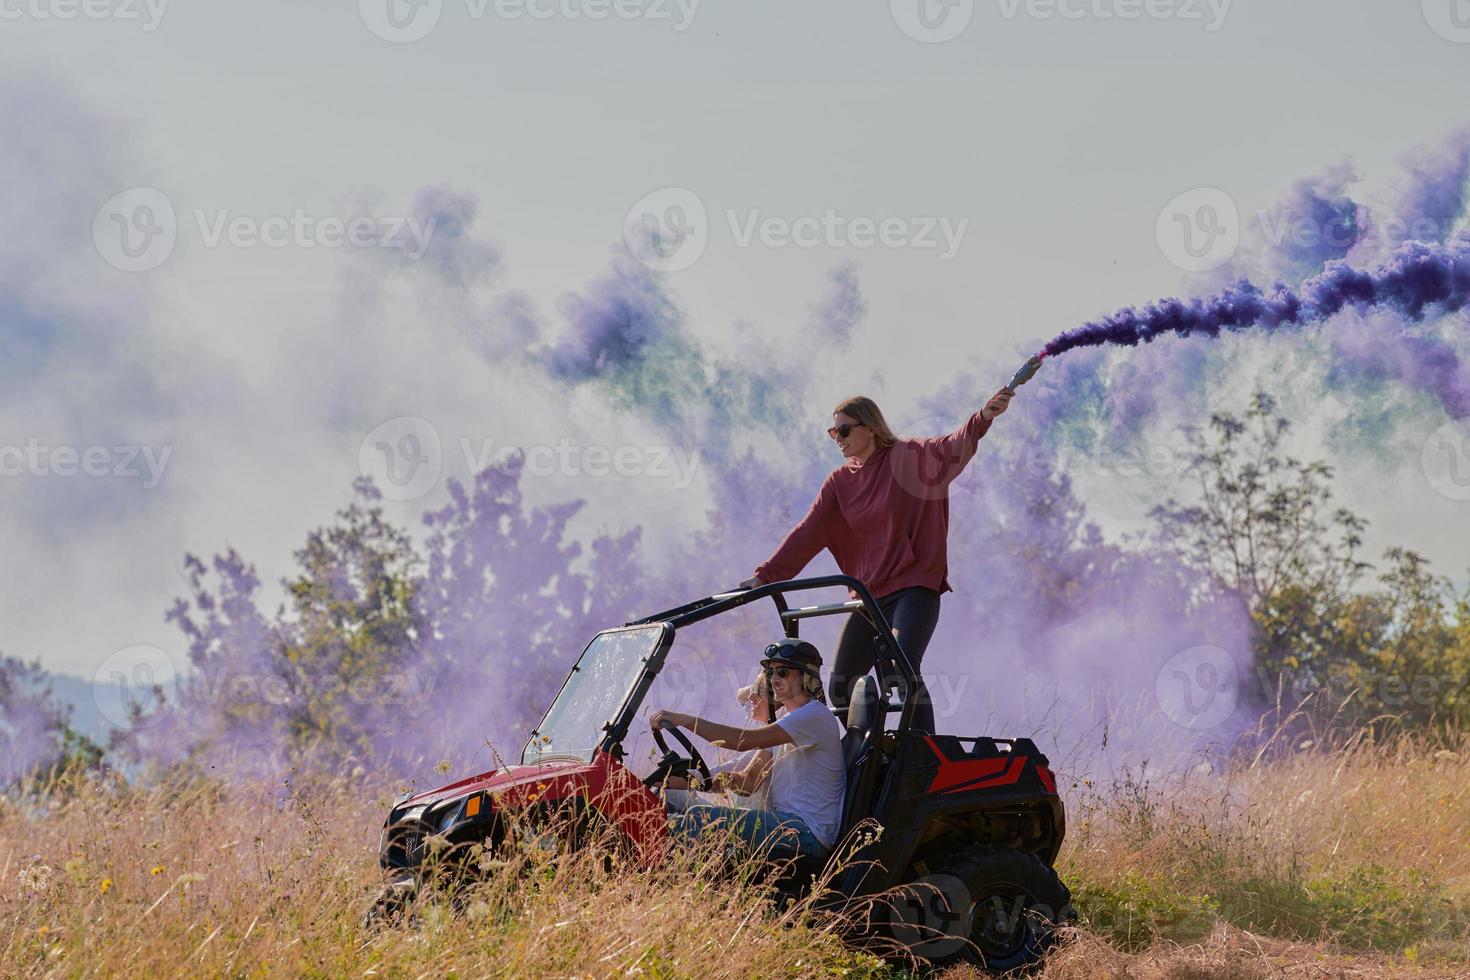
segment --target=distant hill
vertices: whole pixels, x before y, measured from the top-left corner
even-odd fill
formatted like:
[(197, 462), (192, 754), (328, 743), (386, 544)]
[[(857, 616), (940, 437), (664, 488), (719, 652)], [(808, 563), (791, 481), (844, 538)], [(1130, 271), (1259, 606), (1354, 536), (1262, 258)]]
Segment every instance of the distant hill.
[[(124, 685), (114, 682), (97, 681), (64, 673), (50, 673), (48, 677), (51, 684), (53, 697), (59, 704), (72, 706), (71, 724), (75, 729), (99, 744), (105, 745), (109, 735), (118, 726), (112, 719), (125, 719), (127, 711)], [(167, 694), (172, 694), (175, 682), (171, 679), (162, 684)]]

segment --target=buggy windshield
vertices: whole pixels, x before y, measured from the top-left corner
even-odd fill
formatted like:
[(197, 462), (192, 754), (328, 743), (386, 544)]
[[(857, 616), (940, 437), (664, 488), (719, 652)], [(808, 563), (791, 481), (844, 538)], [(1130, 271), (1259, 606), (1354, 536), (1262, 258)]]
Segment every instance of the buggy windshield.
[(610, 631), (598, 634), (585, 650), (541, 723), (532, 733), (522, 754), (522, 764), (533, 764), (546, 758), (576, 756), (588, 762), (606, 734), (605, 726), (612, 721), (640, 679), (648, 658), (656, 651), (665, 629), (663, 623), (636, 628)]

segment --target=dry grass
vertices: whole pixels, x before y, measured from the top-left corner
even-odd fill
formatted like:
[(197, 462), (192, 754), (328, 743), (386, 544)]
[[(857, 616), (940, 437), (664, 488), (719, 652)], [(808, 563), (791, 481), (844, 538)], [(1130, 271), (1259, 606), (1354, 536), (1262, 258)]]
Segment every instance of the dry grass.
[(1187, 944), (1211, 941), (1221, 921), (1252, 934), (1396, 956), (1401, 969), (1433, 960), (1470, 977), (1470, 973), (1470, 741), (1454, 738), (1403, 738), (1381, 746), (1360, 739), (1338, 746), (1320, 745), (1271, 762), (1258, 761), (1222, 775), (1207, 771), (1159, 780), (1124, 774), (1105, 787), (1085, 784), (1062, 788), (1069, 799), (1069, 837), (1058, 869), (1071, 885), (1085, 925), (1122, 949), (1139, 949), (1161, 938)]
[(9, 807), (0, 819), (0, 889), (6, 911), (0, 935), (0, 961), (21, 975), (441, 976), (445, 975), (562, 976), (698, 976), (870, 975), (881, 970), (880, 962), (845, 949), (830, 928), (793, 924), (794, 913), (780, 914), (750, 885), (715, 886), (707, 857), (692, 854), (677, 867), (651, 874), (608, 873), (595, 861), (549, 861), (527, 869), (506, 869), (469, 893), (465, 911), (454, 915), (445, 901), (425, 901), (411, 925), (374, 931), (363, 924), (363, 915), (381, 882), (375, 861), (383, 810), (337, 783), (306, 794), (213, 785), (135, 790), (100, 783), (44, 800), (35, 813)]
[[(605, 872), (597, 862), (550, 862), (520, 874), (507, 872), (476, 888), (461, 915), (429, 900), (414, 923), (378, 932), (365, 928), (362, 915), (379, 882), (375, 855), (383, 805), (341, 780), (303, 791), (287, 787), (206, 783), (136, 787), (96, 780), (56, 788), (0, 807), (0, 972), (22, 976), (175, 975), (430, 976), (879, 976), (902, 972), (842, 945), (833, 922), (775, 908), (759, 888), (716, 880), (697, 856), (655, 873)], [(1083, 922), (1071, 942), (1051, 956), (1042, 976), (1144, 978), (1470, 976), (1470, 744), (1401, 740), (1391, 745), (1324, 748), (1222, 774), (1195, 774), (1163, 780), (1122, 777), (1106, 786), (1065, 786), (1071, 827), (1058, 869), (1072, 887)]]

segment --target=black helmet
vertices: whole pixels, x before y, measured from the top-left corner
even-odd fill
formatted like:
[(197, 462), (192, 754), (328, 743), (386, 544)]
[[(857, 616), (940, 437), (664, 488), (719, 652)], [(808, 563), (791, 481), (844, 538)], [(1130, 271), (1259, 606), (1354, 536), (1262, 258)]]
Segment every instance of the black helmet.
[(765, 649), (761, 665), (767, 668), (780, 665), (793, 666), (814, 677), (818, 677), (823, 661), (816, 647), (808, 641), (794, 638), (787, 638), (777, 642), (769, 644)]

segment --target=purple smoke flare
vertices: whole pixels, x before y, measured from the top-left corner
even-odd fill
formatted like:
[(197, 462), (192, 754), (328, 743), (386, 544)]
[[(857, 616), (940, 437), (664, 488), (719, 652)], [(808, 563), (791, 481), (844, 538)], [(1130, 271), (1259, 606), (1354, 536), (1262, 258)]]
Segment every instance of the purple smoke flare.
[(1217, 336), (1223, 330), (1262, 326), (1269, 329), (1324, 321), (1345, 309), (1383, 309), (1417, 322), (1431, 310), (1446, 314), (1457, 312), (1470, 300), (1470, 238), (1461, 235), (1442, 245), (1414, 241), (1400, 246), (1391, 259), (1373, 272), (1351, 268), (1339, 261), (1330, 262), (1321, 274), (1308, 279), (1296, 291), (1278, 282), (1268, 294), (1246, 280), (1213, 295), (1186, 300), (1169, 298), (1138, 309), (1130, 307), (1059, 335), (1044, 346), (1042, 354), (1049, 357), (1079, 347), (1107, 344), (1138, 345), (1164, 334)]

